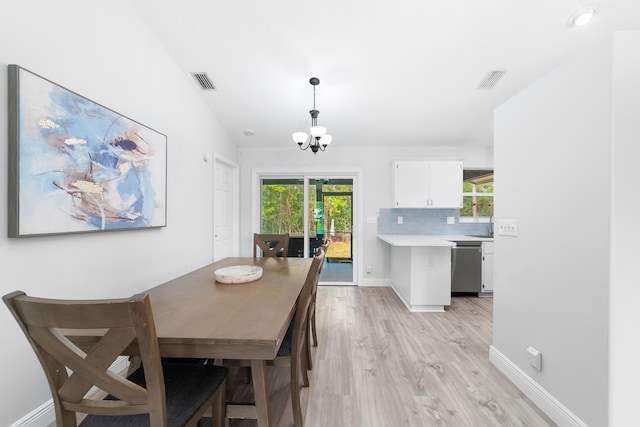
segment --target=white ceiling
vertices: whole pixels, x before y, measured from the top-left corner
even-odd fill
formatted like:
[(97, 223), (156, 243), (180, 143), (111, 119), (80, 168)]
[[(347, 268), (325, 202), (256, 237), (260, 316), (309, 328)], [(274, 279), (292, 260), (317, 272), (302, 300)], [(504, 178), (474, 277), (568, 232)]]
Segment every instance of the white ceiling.
[[(326, 126), (336, 145), (349, 146), (492, 145), (492, 113), (495, 108), (558, 64), (566, 56), (616, 29), (640, 29), (640, 0), (597, 0), (599, 11), (587, 27), (569, 27), (566, 22), (573, 11), (593, 3), (586, 0), (443, 0), (318, 0), (133, 0), (183, 72), (207, 72), (217, 91), (202, 92), (203, 99), (238, 146), (295, 146), (290, 135), (296, 130), (308, 130), (314, 91), (308, 80), (314, 75), (322, 81), (317, 88), (316, 107), (320, 112), (318, 124)], [(478, 89), (480, 82), (491, 69), (507, 70), (506, 76), (492, 90)], [(254, 136), (248, 137), (243, 134), (244, 129), (253, 129)]]

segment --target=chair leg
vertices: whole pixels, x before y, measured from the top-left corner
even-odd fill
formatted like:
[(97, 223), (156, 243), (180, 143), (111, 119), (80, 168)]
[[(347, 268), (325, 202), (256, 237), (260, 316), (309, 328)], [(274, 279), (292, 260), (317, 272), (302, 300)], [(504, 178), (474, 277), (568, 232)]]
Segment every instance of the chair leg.
[(314, 302), (313, 309), (311, 315), (311, 327), (314, 345), (313, 343), (313, 346), (317, 347), (318, 345), (318, 341), (316, 329), (316, 309), (315, 304)]
[(212, 427), (224, 427), (225, 423), (226, 413), (226, 401), (225, 403), (226, 395), (226, 382), (223, 382), (220, 386), (216, 393), (216, 396), (213, 404)]
[[(291, 380), (290, 384), (291, 388), (291, 394), (292, 408), (294, 420), (294, 427), (302, 427), (303, 423), (301, 405), (300, 397), (299, 370), (299, 364), (294, 360), (296, 359), (300, 360), (293, 355), (292, 354), (291, 367)], [(306, 368), (304, 371), (306, 372)]]
[[(302, 354), (297, 355), (296, 359), (300, 362), (300, 367), (299, 371), (302, 373), (303, 381), (303, 387), (309, 387), (309, 380), (308, 373), (309, 367), (308, 362), (310, 358), (309, 346), (303, 343), (301, 351)], [(304, 341), (308, 343), (309, 339), (308, 333), (304, 336)]]
[(228, 360), (224, 359), (216, 359), (213, 363), (214, 365), (219, 366), (225, 367), (229, 370), (227, 376), (225, 380), (225, 398), (224, 396), (225, 401), (233, 401), (233, 395), (232, 382), (233, 368), (234, 368)]
[(307, 369), (312, 371), (313, 367), (313, 363), (311, 353), (311, 337), (310, 330), (311, 326), (310, 322), (310, 318), (308, 319), (309, 323), (306, 333), (305, 346), (305, 355), (307, 363)]
[(303, 382), (303, 387), (309, 387), (309, 383), (308, 370), (303, 368), (302, 370)]

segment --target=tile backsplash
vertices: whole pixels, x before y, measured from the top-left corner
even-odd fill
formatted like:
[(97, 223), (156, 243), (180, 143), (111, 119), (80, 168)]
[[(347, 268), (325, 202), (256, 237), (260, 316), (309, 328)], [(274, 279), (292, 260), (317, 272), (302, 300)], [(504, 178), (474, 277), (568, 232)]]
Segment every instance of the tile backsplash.
[[(377, 222), (378, 230), (378, 234), (407, 234), (430, 235), (457, 235), (480, 234), (487, 234), (489, 230), (489, 223), (459, 223), (459, 209), (438, 209), (394, 208), (380, 208), (378, 214)], [(447, 217), (454, 217), (454, 224), (447, 224)], [(402, 217), (402, 224), (398, 224), (398, 216)]]

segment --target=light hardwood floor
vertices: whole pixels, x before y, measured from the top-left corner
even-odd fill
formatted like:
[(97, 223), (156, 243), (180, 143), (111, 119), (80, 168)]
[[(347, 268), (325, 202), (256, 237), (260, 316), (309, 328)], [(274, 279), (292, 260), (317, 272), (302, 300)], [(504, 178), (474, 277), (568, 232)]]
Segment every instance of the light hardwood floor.
[[(487, 360), (492, 334), (492, 298), (456, 297), (445, 313), (410, 313), (390, 288), (319, 287), (317, 299), (319, 346), (313, 348), (314, 367), (310, 374), (310, 388), (302, 388), (302, 406), (306, 427), (357, 427), (452, 426), (456, 427), (507, 426), (526, 426), (533, 427), (556, 426), (540, 411), (500, 372)], [(293, 425), (288, 376), (289, 368), (269, 367), (273, 427), (288, 427)], [(233, 378), (234, 400), (251, 399), (249, 386), (239, 372)], [(255, 426), (254, 420), (234, 420), (229, 424), (233, 427)]]

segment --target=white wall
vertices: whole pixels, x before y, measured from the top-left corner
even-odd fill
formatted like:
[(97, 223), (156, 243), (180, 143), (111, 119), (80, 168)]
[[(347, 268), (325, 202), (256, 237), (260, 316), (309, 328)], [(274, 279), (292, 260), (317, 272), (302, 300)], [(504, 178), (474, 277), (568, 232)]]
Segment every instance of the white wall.
[[(497, 109), (494, 118), (494, 139), (496, 179), (496, 219), (518, 219), (519, 237), (497, 236), (495, 243), (494, 347), (583, 422), (590, 426), (606, 426), (608, 413), (609, 263), (611, 166), (611, 40), (607, 38), (572, 58)], [(538, 372), (527, 363), (526, 350), (530, 345), (542, 352), (542, 371)]]
[[(0, 92), (6, 100), (0, 103), (0, 135), (7, 136), (7, 64), (15, 63), (167, 135), (168, 141), (168, 227), (161, 229), (16, 239), (7, 239), (7, 148), (0, 150), (0, 164), (5, 172), (0, 174), (0, 291), (2, 295), (17, 289), (39, 296), (86, 298), (128, 296), (212, 261), (213, 163), (202, 162), (203, 154), (218, 153), (235, 161), (239, 160), (237, 150), (203, 103), (191, 77), (178, 68), (128, 1), (114, 0), (108, 2), (21, 0), (3, 3), (0, 19)], [(8, 310), (0, 307), (0, 361), (0, 403), (0, 425), (9, 425), (51, 398), (40, 365)]]
[(640, 325), (640, 311), (637, 304), (640, 299), (640, 289), (638, 277), (638, 261), (640, 257), (640, 223), (639, 219), (640, 201), (638, 194), (638, 163), (640, 158), (640, 73), (640, 31), (617, 33), (614, 38), (613, 61), (613, 127), (611, 221), (611, 267), (609, 313), (609, 366), (610, 370), (609, 426), (623, 426), (640, 423), (637, 405), (640, 400), (640, 365), (637, 360), (640, 353), (640, 342), (637, 338)]
[[(372, 272), (363, 276), (362, 284), (378, 283), (390, 277), (390, 256), (389, 245), (377, 239), (377, 224), (366, 224), (366, 217), (376, 216), (378, 208), (392, 208), (392, 193), (393, 187), (391, 162), (396, 159), (432, 159), (463, 160), (465, 167), (493, 167), (493, 151), (491, 147), (395, 147), (391, 145), (385, 148), (357, 148), (340, 146), (341, 142), (335, 134), (334, 140), (325, 152), (319, 152), (315, 156), (309, 151), (300, 151), (292, 140), (290, 148), (284, 149), (241, 148), (240, 153), (241, 255), (250, 255), (252, 250), (252, 231), (249, 227), (252, 209), (257, 209), (252, 203), (252, 168), (283, 168), (304, 170), (309, 169), (360, 169), (362, 173), (362, 192), (363, 208), (361, 221), (363, 230), (361, 235), (363, 246), (361, 265), (372, 266)], [(357, 230), (353, 230), (357, 237)]]

